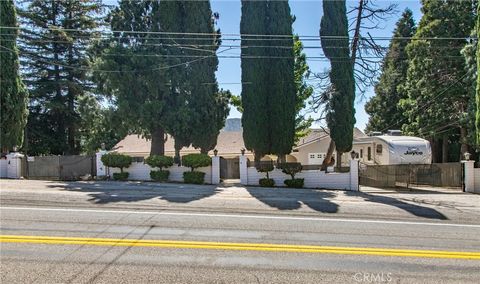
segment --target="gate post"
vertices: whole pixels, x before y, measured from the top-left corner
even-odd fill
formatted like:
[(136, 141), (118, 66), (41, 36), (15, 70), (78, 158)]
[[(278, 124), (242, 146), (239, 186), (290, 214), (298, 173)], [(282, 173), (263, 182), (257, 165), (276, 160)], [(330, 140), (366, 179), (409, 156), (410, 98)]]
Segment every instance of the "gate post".
[(353, 191), (359, 191), (359, 160), (355, 159), (351, 159), (353, 160), (350, 160), (350, 190)]
[(464, 191), (467, 192), (473, 192), (475, 191), (474, 186), (474, 161), (467, 160), (469, 161), (460, 161), (463, 163), (464, 167)]
[(239, 158), (240, 176), (241, 184), (244, 185), (248, 185), (248, 181), (247, 166), (247, 157), (243, 155), (242, 154)]
[(104, 165), (101, 160), (101, 157), (108, 152), (105, 150), (100, 150), (100, 151), (96, 153), (96, 176), (99, 177), (103, 177), (107, 175), (106, 167)]
[(14, 152), (7, 154), (7, 178), (16, 179), (17, 179), (21, 178), (22, 168), (22, 163), (21, 159), (25, 156), (24, 155), (17, 152)]
[(218, 156), (213, 156), (212, 159), (211, 175), (212, 177), (212, 184), (219, 184), (220, 182), (220, 157)]

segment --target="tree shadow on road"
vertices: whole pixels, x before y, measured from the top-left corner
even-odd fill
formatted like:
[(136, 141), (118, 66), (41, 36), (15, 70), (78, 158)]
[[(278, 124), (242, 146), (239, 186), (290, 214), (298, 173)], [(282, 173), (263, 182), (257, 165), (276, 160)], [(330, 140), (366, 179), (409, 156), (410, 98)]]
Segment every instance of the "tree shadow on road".
[(310, 189), (298, 189), (276, 188), (268, 188), (248, 187), (247, 190), (252, 196), (269, 206), (277, 208), (281, 210), (292, 210), (299, 209), (304, 204), (314, 210), (319, 212), (328, 213), (335, 213), (338, 211), (339, 205), (327, 199), (335, 197), (335, 193)]
[(347, 191), (345, 195), (350, 196), (360, 197), (364, 199), (364, 201), (378, 203), (396, 207), (405, 211), (413, 215), (420, 217), (432, 219), (447, 220), (448, 218), (443, 214), (435, 209), (428, 207), (418, 205), (405, 202), (400, 200), (396, 198), (383, 195), (375, 195), (369, 194), (362, 192), (357, 192)]
[(88, 201), (97, 204), (104, 204), (120, 202), (133, 202), (158, 198), (169, 202), (178, 203), (187, 203), (212, 196), (220, 191), (216, 186), (210, 185), (167, 184), (148, 183), (136, 182), (63, 182), (48, 186), (51, 188), (57, 188), (61, 190), (71, 191), (86, 192), (90, 198)]

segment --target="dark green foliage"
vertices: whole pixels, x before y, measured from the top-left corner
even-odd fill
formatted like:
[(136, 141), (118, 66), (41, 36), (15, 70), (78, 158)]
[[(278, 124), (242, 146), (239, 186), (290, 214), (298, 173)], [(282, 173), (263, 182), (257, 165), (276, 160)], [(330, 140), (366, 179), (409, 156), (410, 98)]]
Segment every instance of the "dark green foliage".
[[(157, 154), (164, 155), (164, 144), (165, 126), (169, 110), (175, 111), (166, 106), (167, 98), (170, 94), (168, 86), (170, 82), (165, 72), (167, 63), (163, 57), (157, 56), (148, 56), (154, 54), (161, 54), (167, 51), (158, 46), (159, 40), (153, 35), (146, 33), (114, 33), (113, 37), (105, 43), (99, 59), (96, 63), (97, 70), (95, 74), (95, 78), (99, 86), (99, 91), (106, 95), (114, 98), (119, 112), (130, 129), (136, 133), (152, 139), (151, 155)], [(120, 1), (119, 6), (109, 14), (111, 30), (146, 32), (158, 31), (160, 20), (158, 13), (158, 3), (154, 1), (143, 1), (139, 3), (128, 1)], [(121, 70), (121, 72), (103, 72), (99, 70)]]
[(81, 138), (79, 134), (80, 118), (77, 107), (79, 98), (83, 96), (92, 90), (92, 84), (88, 72), (91, 66), (91, 55), (87, 52), (95, 35), (93, 31), (101, 24), (99, 17), (102, 12), (102, 5), (100, 0), (74, 1), (46, 1), (34, 0), (20, 6), (19, 13), (22, 24), (25, 28), (20, 35), (19, 47), (22, 52), (22, 71), (30, 93), (29, 116), (26, 133), (26, 143), (23, 149), (29, 154), (76, 154), (82, 151), (81, 146)]
[(161, 171), (163, 168), (167, 168), (172, 166), (173, 164), (173, 158), (168, 156), (153, 155), (146, 158), (145, 163), (149, 165), (149, 166), (153, 168), (158, 167)]
[(183, 174), (183, 178), (185, 183), (194, 184), (203, 184), (204, 182), (205, 173), (204, 172), (192, 171), (190, 172), (184, 172)]
[(210, 166), (211, 164), (211, 157), (206, 154), (189, 154), (182, 157), (182, 165), (188, 167), (190, 167), (192, 172), (197, 168)]
[[(477, 72), (476, 98), (476, 141), (477, 145), (480, 145), (480, 72)], [(476, 34), (478, 40), (480, 37), (480, 2), (478, 2), (477, 12), (476, 27)], [(477, 71), (480, 65), (480, 45), (477, 39), (477, 47), (476, 51), (477, 63)]]
[(302, 167), (301, 163), (284, 163), (280, 165), (279, 168), (281, 168), (283, 173), (290, 175), (292, 178), (292, 180), (295, 179), (295, 175), (300, 172), (302, 171)]
[(128, 172), (123, 172), (119, 173), (113, 173), (113, 179), (119, 181), (124, 181), (128, 180), (129, 174)]
[(110, 167), (120, 168), (120, 169), (123, 174), (123, 168), (127, 168), (131, 165), (132, 161), (132, 157), (122, 154), (114, 152), (110, 153), (109, 153), (102, 156), (101, 159), (102, 162), (105, 166)]
[(406, 98), (406, 94), (398, 87), (405, 83), (407, 75), (408, 62), (407, 57), (406, 46), (411, 41), (405, 39), (414, 36), (415, 30), (415, 24), (413, 19), (411, 10), (407, 9), (404, 12), (400, 20), (397, 22), (389, 48), (382, 65), (382, 73), (375, 87), (375, 95), (365, 104), (365, 110), (370, 116), (365, 132), (378, 131), (385, 131), (389, 129), (400, 129), (407, 120), (399, 106), (399, 101)]
[(310, 75), (310, 69), (307, 63), (306, 55), (303, 51), (303, 45), (298, 35), (294, 35), (294, 46), (293, 48), (295, 61), (294, 62), (295, 90), (296, 90), (295, 103), (295, 109), (296, 113), (295, 122), (295, 142), (299, 142), (300, 138), (305, 137), (308, 133), (313, 121), (311, 118), (307, 118), (302, 112), (305, 108), (307, 102), (313, 93), (313, 87), (307, 83), (306, 79), (307, 80)]
[(275, 181), (273, 179), (267, 178), (261, 178), (263, 179), (259, 179), (259, 185), (262, 187), (273, 187), (275, 185)]
[(0, 112), (0, 125), (1, 130), (0, 137), (0, 152), (6, 152), (16, 146), (22, 146), (24, 134), (24, 129), (27, 119), (27, 106), (28, 96), (27, 91), (19, 75), (19, 67), (18, 52), (16, 42), (18, 31), (15, 29), (2, 29), (1, 27), (17, 27), (15, 6), (13, 0), (0, 1), (0, 96), (1, 107)]
[(269, 172), (274, 170), (274, 168), (273, 161), (261, 161), (255, 163), (255, 168), (256, 166), (257, 171), (261, 172), (265, 172), (266, 174), (267, 180), (269, 177)]
[(303, 188), (304, 184), (304, 179), (302, 178), (300, 179), (290, 179), (284, 180), (284, 183), (287, 187), (292, 188)]
[(153, 170), (151, 171), (150, 172), (150, 176), (152, 180), (157, 181), (163, 182), (167, 181), (170, 173), (168, 170)]
[(106, 150), (109, 150), (125, 137), (128, 133), (128, 129), (122, 118), (120, 113), (112, 106), (108, 107), (102, 107), (98, 100), (92, 95), (86, 94), (78, 99), (78, 106), (77, 106), (80, 119), (79, 124), (78, 132), (80, 139), (80, 146), (83, 151), (89, 154), (92, 154), (96, 152), (101, 148), (101, 144), (105, 143)]
[[(473, 29), (475, 21), (475, 12), (473, 8), (473, 0), (449, 1), (443, 1), (423, 0), (422, 7), (423, 14), (413, 40), (408, 44), (407, 49), (409, 63), (406, 83), (403, 87), (408, 97), (400, 102), (402, 109), (408, 118), (408, 123), (404, 124), (403, 129), (406, 133), (416, 135), (434, 141), (441, 138), (449, 143), (461, 142), (462, 146), (462, 153), (467, 151), (467, 145), (468, 129), (472, 122), (468, 115), (468, 106), (473, 103), (472, 99), (471, 85), (466, 82), (469, 75), (466, 71), (465, 60), (461, 55), (461, 51), (467, 43), (466, 39)], [(447, 161), (448, 153), (444, 152), (442, 160)]]
[[(272, 153), (281, 156), (290, 152), (294, 142), (295, 130), (295, 86), (292, 20), (289, 6), (287, 1), (250, 1), (242, 0), (242, 13), (240, 31), (242, 35), (241, 42), (242, 47), (241, 52), (242, 84), (242, 103), (244, 111), (242, 116), (243, 134), (246, 148), (254, 151), (257, 159), (266, 154)], [(292, 35), (292, 37), (278, 38), (249, 36), (249, 35)], [(281, 46), (285, 48), (268, 48), (268, 46)]]
[(354, 107), (355, 93), (354, 67), (350, 57), (349, 46), (348, 22), (346, 12), (346, 5), (344, 0), (334, 1), (329, 1), (325, 0), (323, 3), (323, 15), (321, 21), (320, 32), (322, 48), (326, 57), (330, 60), (331, 66), (331, 70), (329, 75), (331, 84), (330, 97), (327, 106), (326, 122), (330, 131), (330, 136), (335, 143), (337, 152), (341, 153), (350, 151), (352, 147), (353, 137), (353, 129), (355, 122), (355, 111)]

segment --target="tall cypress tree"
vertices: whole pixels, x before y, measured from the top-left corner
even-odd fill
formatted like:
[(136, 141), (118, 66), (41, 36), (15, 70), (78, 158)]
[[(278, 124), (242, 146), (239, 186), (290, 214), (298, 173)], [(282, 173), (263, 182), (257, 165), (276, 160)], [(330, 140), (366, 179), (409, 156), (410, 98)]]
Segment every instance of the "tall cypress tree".
[(78, 98), (90, 90), (92, 86), (88, 76), (88, 71), (91, 63), (87, 51), (91, 43), (92, 30), (96, 29), (99, 24), (99, 14), (102, 8), (101, 1), (97, 0), (47, 1), (35, 0), (19, 11), (22, 21), (22, 25), (25, 29), (21, 35), (21, 45), (24, 73), (31, 97), (29, 122), (27, 126), (28, 152), (33, 153), (46, 153), (57, 154), (68, 153), (73, 154), (80, 152), (77, 130), (80, 118), (76, 109)]
[(476, 55), (477, 59), (477, 76), (476, 97), (476, 141), (477, 145), (480, 145), (480, 72), (478, 72), (478, 71), (480, 67), (480, 43), (478, 43), (478, 39), (480, 38), (480, 2), (478, 2), (477, 13), (476, 25), (477, 45)]
[(295, 130), (295, 86), (292, 23), (288, 1), (250, 1), (242, 0), (242, 15), (240, 29), (242, 36), (241, 64), (242, 70), (242, 104), (244, 111), (242, 116), (243, 136), (247, 149), (254, 151), (256, 160), (266, 154), (276, 154), (281, 157), (290, 152), (294, 142)]
[(355, 122), (355, 111), (354, 107), (355, 91), (355, 85), (353, 68), (353, 64), (350, 57), (350, 53), (348, 29), (348, 22), (346, 12), (346, 5), (345, 1), (337, 1), (325, 0), (323, 3), (323, 15), (321, 20), (320, 33), (322, 48), (326, 57), (330, 60), (331, 66), (331, 70), (329, 75), (332, 88), (330, 90), (330, 99), (327, 106), (327, 113), (326, 118), (327, 124), (330, 130), (330, 137), (335, 143), (337, 154), (350, 151), (352, 147), (353, 137), (353, 129)]
[(387, 128), (401, 128), (406, 121), (406, 118), (398, 105), (400, 100), (406, 98), (406, 94), (400, 90), (400, 86), (404, 84), (406, 79), (408, 64), (406, 46), (410, 41), (405, 38), (411, 38), (415, 32), (415, 24), (413, 19), (411, 10), (406, 9), (397, 23), (386, 55), (382, 67), (382, 73), (375, 87), (375, 96), (368, 101), (365, 106), (365, 110), (370, 116), (366, 129), (367, 132), (374, 131), (381, 131)]
[(16, 16), (16, 11), (13, 0), (0, 1), (0, 101), (1, 103), (0, 116), (1, 131), (0, 136), (0, 151), (5, 152), (12, 149), (16, 146), (22, 146), (27, 116), (27, 103), (28, 97), (26, 89), (19, 75), (19, 69), (18, 52), (16, 44), (17, 34), (18, 34)]
[(119, 7), (115, 8), (109, 16), (111, 20), (111, 29), (115, 31), (106, 48), (101, 55), (97, 63), (95, 77), (102, 92), (114, 98), (118, 109), (131, 131), (152, 139), (150, 155), (163, 155), (165, 138), (166, 124), (168, 113), (171, 109), (167, 105), (167, 98), (169, 94), (168, 87), (171, 83), (165, 73), (167, 61), (161, 56), (166, 51), (159, 45), (158, 36), (149, 32), (158, 32), (160, 27), (160, 21), (156, 13), (158, 6), (156, 1), (144, 1), (140, 3), (124, 0), (119, 3)]

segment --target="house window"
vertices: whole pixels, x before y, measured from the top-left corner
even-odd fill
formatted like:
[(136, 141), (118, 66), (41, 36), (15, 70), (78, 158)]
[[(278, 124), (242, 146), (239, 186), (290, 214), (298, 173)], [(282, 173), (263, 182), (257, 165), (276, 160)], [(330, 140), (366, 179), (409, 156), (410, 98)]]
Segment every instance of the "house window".
[(369, 162), (371, 159), (371, 147), (368, 147), (367, 150), (367, 158)]
[(360, 158), (363, 158), (363, 149), (360, 149)]
[(144, 162), (144, 157), (132, 157), (132, 162), (140, 163)]
[(376, 153), (378, 154), (382, 154), (383, 148), (383, 146), (381, 145), (376, 145)]

